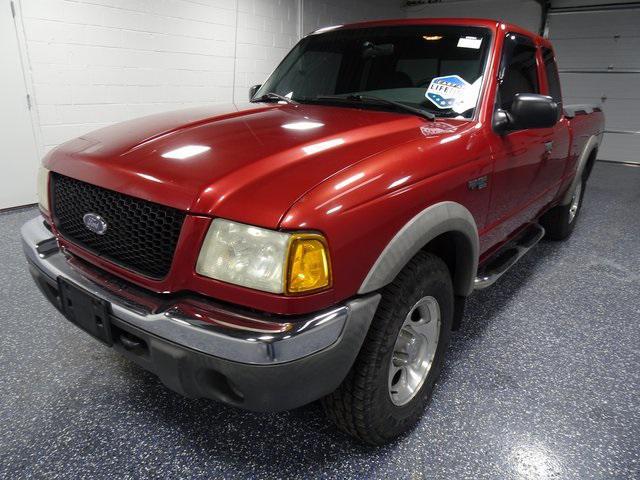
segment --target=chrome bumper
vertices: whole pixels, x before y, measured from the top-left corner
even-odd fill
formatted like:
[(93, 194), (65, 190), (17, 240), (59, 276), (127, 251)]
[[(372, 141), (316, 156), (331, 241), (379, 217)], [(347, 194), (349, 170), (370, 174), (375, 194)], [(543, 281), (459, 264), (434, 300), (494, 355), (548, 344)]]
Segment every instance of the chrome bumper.
[(60, 276), (110, 303), (113, 317), (155, 336), (195, 351), (230, 361), (258, 365), (275, 365), (300, 359), (321, 351), (339, 342), (346, 335), (364, 338), (380, 299), (379, 293), (354, 299), (342, 305), (311, 315), (291, 317), (280, 317), (237, 309), (199, 298), (174, 298), (152, 294), (100, 272), (90, 277), (59, 250), (51, 232), (44, 227), (42, 217), (38, 217), (24, 224), (21, 230), (23, 248), (28, 261), (55, 286)]

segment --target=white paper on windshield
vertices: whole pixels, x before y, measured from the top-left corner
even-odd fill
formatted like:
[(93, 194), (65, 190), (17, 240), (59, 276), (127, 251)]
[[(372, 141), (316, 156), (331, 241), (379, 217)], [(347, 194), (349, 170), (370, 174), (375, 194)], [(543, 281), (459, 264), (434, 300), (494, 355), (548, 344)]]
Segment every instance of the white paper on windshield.
[(457, 47), (461, 48), (478, 49), (480, 48), (482, 42), (482, 38), (471, 37), (467, 36), (468, 37), (460, 37), (458, 41)]
[(464, 90), (461, 94), (457, 102), (453, 104), (452, 110), (457, 113), (462, 113), (468, 110), (475, 108), (478, 100), (482, 83), (482, 75), (472, 84), (468, 84)]

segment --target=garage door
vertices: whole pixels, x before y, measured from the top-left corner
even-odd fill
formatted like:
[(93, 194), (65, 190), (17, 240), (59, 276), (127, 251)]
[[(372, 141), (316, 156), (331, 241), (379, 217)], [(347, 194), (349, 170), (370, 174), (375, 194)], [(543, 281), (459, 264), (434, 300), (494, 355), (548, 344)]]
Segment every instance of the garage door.
[(599, 154), (599, 159), (624, 162), (640, 163), (640, 6), (636, 4), (622, 8), (608, 7), (587, 10), (565, 9), (551, 10), (548, 19), (548, 35), (555, 47), (561, 75), (565, 103), (592, 103), (602, 106), (606, 116), (606, 132), (604, 142)]

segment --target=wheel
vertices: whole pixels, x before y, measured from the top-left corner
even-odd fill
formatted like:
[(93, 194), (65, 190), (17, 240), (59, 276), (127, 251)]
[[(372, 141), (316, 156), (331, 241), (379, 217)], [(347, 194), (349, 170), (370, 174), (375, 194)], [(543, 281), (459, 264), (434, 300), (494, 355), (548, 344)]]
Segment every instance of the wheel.
[(552, 240), (563, 240), (569, 237), (574, 230), (581, 208), (584, 192), (585, 181), (582, 177), (576, 185), (570, 202), (566, 205), (556, 206), (543, 215), (541, 219), (541, 223), (546, 232), (546, 237)]
[(360, 352), (351, 370), (342, 384), (337, 390), (323, 399), (324, 412), (340, 429), (364, 442), (379, 445), (387, 442), (408, 430), (417, 422), (430, 398), (442, 366), (452, 327), (454, 298), (451, 278), (446, 265), (438, 256), (420, 251), (398, 275), (393, 283), (383, 289), (381, 301)]

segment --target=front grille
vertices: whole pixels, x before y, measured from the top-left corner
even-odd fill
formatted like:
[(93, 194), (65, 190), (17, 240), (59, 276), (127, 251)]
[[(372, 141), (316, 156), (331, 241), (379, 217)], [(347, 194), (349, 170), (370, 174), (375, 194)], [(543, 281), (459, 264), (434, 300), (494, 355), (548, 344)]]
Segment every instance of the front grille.
[[(54, 222), (62, 237), (80, 246), (89, 251), (123, 267), (156, 279), (164, 278), (169, 272), (179, 236), (186, 214), (178, 210), (102, 188), (52, 172), (51, 177)], [(101, 216), (108, 226), (103, 235), (99, 235), (88, 229), (82, 218), (89, 212)]]

